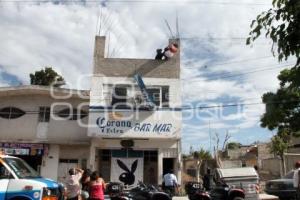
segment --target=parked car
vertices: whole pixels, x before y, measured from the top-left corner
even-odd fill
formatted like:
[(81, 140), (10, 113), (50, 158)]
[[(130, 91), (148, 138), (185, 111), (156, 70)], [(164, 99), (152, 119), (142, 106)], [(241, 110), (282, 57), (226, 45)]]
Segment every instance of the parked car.
[(294, 199), (296, 192), (295, 188), (293, 186), (293, 179), (294, 171), (289, 171), (282, 179), (278, 179), (272, 180), (266, 182), (265, 192), (268, 194), (274, 195), (279, 197), (281, 200), (285, 200)]
[(3, 200), (58, 200), (63, 199), (63, 186), (56, 182), (49, 179), (43, 178), (23, 160), (19, 158), (0, 154), (0, 199)]

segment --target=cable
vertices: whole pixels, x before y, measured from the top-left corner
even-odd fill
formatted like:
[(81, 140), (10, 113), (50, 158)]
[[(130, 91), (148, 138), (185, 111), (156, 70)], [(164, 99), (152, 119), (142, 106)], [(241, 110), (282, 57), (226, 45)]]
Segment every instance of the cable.
[(265, 103), (261, 102), (251, 103), (233, 104), (218, 105), (210, 106), (203, 106), (188, 108), (188, 107), (184, 109), (182, 107), (182, 110), (188, 110), (201, 109), (219, 108), (236, 107), (239, 106), (250, 106), (255, 105), (272, 104), (283, 104), (294, 103), (298, 103), (296, 102), (300, 103), (300, 100), (294, 100), (292, 101), (283, 101), (271, 102)]
[[(293, 64), (286, 64), (288, 65), (276, 66), (278, 67), (273, 67), (257, 70), (249, 71), (244, 73), (228, 75), (226, 77), (226, 74), (227, 74), (229, 73), (225, 73), (219, 75), (216, 75), (208, 77), (202, 77), (206, 79), (206, 81), (209, 81), (221, 79), (225, 79), (233, 77), (242, 76), (248, 74), (255, 73), (259, 72), (272, 70), (280, 68), (285, 67), (291, 66)], [(198, 80), (191, 80), (189, 79), (188, 83), (195, 82), (200, 81)], [(181, 80), (184, 81), (186, 81), (186, 79)], [(192, 77), (195, 78), (200, 78), (198, 77)], [(225, 77), (224, 75), (225, 74)]]
[[(264, 56), (266, 57), (251, 58), (243, 60), (234, 60), (230, 62), (222, 62), (218, 63), (218, 62), (214, 64), (210, 65), (205, 65), (203, 66), (207, 67), (222, 66), (230, 64), (240, 63), (244, 62), (253, 61), (269, 58), (273, 58), (273, 56)], [(194, 68), (196, 67), (182, 67), (185, 69), (189, 69)]]
[[(239, 2), (228, 2), (214, 1), (194, 0), (188, 0), (184, 2), (176, 0), (162, 0), (158, 1), (148, 0), (109, 0), (111, 1), (106, 1), (104, 2), (105, 4), (124, 3), (156, 3), (158, 4), (163, 3), (167, 3), (192, 4), (201, 4), (224, 5), (249, 6), (269, 6), (272, 4), (260, 3), (253, 3), (247, 2), (243, 3)], [(57, 4), (57, 1), (39, 0), (1, 0), (1, 2), (6, 3), (43, 3), (56, 2)], [(98, 3), (102, 4), (103, 2), (104, 1), (98, 0), (84, 0), (86, 1), (78, 0), (68, 0), (64, 1), (58, 2), (63, 4), (68, 3), (84, 3), (82, 4), (89, 3)]]
[[(181, 109), (182, 110), (200, 110), (214, 108), (225, 108), (229, 107), (246, 106), (258, 105), (273, 104), (283, 104), (296, 103), (300, 103), (300, 100), (292, 100), (288, 101), (282, 100), (284, 101), (276, 101), (264, 103), (262, 102), (248, 103), (244, 103), (226, 104), (222, 105), (204, 106), (190, 107), (186, 106), (182, 106)], [(22, 111), (26, 114), (38, 114), (41, 112), (37, 111)], [(5, 114), (11, 113), (12, 114), (21, 114), (17, 112), (1, 112), (1, 110), (0, 109), (0, 114), (4, 113)], [(54, 114), (58, 114), (59, 112), (56, 111), (56, 112), (51, 111), (50, 113)], [(98, 113), (98, 111), (89, 111), (89, 113)], [(70, 115), (82, 115), (81, 113), (79, 114), (75, 114), (71, 113)], [(67, 115), (69, 116), (68, 114), (64, 114), (67, 116)]]

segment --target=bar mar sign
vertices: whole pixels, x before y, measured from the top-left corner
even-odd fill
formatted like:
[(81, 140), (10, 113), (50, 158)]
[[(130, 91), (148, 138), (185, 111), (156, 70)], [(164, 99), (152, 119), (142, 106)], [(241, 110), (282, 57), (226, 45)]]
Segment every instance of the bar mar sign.
[(160, 119), (155, 118), (155, 116), (144, 113), (144, 115), (140, 113), (140, 115), (137, 119), (136, 116), (129, 116), (129, 113), (117, 113), (94, 113), (90, 117), (90, 122), (94, 125), (89, 127), (89, 136), (97, 136), (116, 137), (120, 136), (127, 137), (177, 137), (180, 131), (181, 119), (179, 123), (178, 119), (161, 115), (160, 114)]

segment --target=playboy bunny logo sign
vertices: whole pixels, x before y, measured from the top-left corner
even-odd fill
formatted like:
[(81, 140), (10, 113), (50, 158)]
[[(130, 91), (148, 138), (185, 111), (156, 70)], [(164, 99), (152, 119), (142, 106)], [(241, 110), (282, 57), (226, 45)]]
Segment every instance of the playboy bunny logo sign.
[(135, 187), (138, 181), (143, 181), (143, 159), (141, 158), (112, 158), (111, 177), (112, 181), (121, 182), (126, 186), (129, 187)]
[(131, 170), (128, 169), (128, 168), (121, 160), (117, 159), (117, 162), (120, 168), (124, 170), (126, 172), (122, 173), (119, 177), (119, 180), (125, 184), (123, 185), (132, 185), (135, 181), (135, 177), (134, 173), (136, 170), (138, 164), (138, 160), (135, 160), (131, 166)]

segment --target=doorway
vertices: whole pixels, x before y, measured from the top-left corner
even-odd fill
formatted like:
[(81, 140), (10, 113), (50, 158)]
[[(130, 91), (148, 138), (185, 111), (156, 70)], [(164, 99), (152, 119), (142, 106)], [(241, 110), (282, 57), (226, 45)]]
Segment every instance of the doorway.
[(175, 158), (163, 158), (163, 175), (167, 174), (169, 171), (170, 170), (174, 170), (174, 168)]

